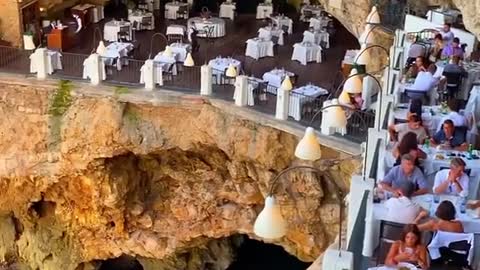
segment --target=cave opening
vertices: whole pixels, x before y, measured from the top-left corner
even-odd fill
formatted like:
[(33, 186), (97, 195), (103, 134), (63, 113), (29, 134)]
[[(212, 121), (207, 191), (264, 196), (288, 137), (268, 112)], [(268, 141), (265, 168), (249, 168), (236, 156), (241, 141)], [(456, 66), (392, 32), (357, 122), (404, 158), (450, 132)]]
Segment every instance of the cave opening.
[(244, 237), (242, 244), (238, 247), (236, 256), (234, 260), (227, 270), (246, 270), (244, 269), (253, 270), (304, 270), (309, 267), (311, 263), (300, 261), (299, 259), (285, 251), (283, 247)]
[(126, 255), (122, 255), (122, 256), (115, 258), (109, 259), (101, 262), (101, 264), (98, 270), (141, 270), (145, 269), (143, 267), (138, 260), (134, 257)]

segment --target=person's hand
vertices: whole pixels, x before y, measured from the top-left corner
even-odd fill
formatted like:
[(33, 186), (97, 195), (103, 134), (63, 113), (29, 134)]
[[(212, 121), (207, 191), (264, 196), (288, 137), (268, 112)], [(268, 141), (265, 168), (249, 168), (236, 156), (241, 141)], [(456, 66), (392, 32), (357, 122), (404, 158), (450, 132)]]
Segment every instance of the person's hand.
[(457, 177), (456, 173), (455, 175), (452, 171), (450, 171), (447, 179), (450, 183), (454, 183), (456, 181)]

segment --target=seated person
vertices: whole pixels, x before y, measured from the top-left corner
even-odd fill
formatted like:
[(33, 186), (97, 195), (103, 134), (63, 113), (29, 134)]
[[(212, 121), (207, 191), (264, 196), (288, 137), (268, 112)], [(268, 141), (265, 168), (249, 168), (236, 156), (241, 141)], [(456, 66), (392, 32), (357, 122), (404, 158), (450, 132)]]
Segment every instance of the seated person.
[(468, 194), (469, 188), (469, 177), (464, 172), (466, 164), (461, 158), (453, 158), (450, 163), (450, 169), (445, 169), (440, 171), (436, 173), (433, 190), (434, 194), (439, 194), (454, 195), (458, 196), (461, 194)]
[(399, 197), (393, 197), (389, 199), (385, 202), (385, 206), (388, 210), (387, 217), (386, 219), (390, 221), (399, 223), (406, 224), (416, 223), (418, 217), (422, 217), (429, 214), (428, 213), (420, 214), (423, 211), (427, 212), (417, 204), (411, 201), (411, 197), (414, 191), (414, 187), (413, 183), (409, 182), (402, 182), (399, 189), (396, 191), (399, 193)]
[(466, 151), (468, 146), (466, 142), (466, 136), (464, 130), (455, 127), (452, 121), (448, 119), (444, 121), (442, 129), (435, 134), (431, 140), (431, 145), (435, 147), (435, 146), (439, 146), (443, 149), (451, 149), (459, 151)]
[(443, 123), (447, 120), (451, 120), (453, 123), (455, 127), (467, 127), (468, 123), (467, 118), (459, 113), (459, 108), (458, 101), (455, 99), (449, 99), (447, 103), (450, 113), (449, 111), (448, 115), (444, 116), (440, 122), (439, 127), (438, 125), (437, 131), (440, 131), (442, 127), (442, 123)]
[(395, 142), (396, 133), (398, 133), (398, 141), (402, 141), (403, 138), (407, 133), (412, 132), (416, 135), (416, 142), (422, 145), (424, 141), (427, 136), (427, 133), (425, 129), (422, 125), (421, 116), (413, 115), (411, 115), (408, 119), (408, 123), (402, 123), (394, 125), (390, 125), (388, 128), (389, 131), (391, 136), (394, 140)]
[(414, 62), (417, 57), (421, 57), (425, 56), (426, 52), (426, 49), (424, 45), (417, 43), (418, 41), (418, 37), (417, 39), (410, 47), (408, 52), (408, 56), (406, 65), (409, 66)]
[(432, 64), (428, 67), (427, 71), (422, 71), (418, 72), (413, 85), (408, 89), (410, 89), (418, 91), (427, 92), (431, 90), (436, 86), (438, 85), (439, 79), (439, 78), (434, 77), (435, 71), (436, 73), (437, 68), (435, 64)]
[(462, 75), (463, 77), (467, 77), (468, 74), (465, 69), (461, 66), (460, 65), (460, 57), (456, 55), (455, 55), (451, 57), (451, 62), (444, 66), (443, 75), (445, 75), (445, 73), (458, 73)]
[(460, 42), (459, 38), (455, 37), (452, 42), (451, 44), (446, 45), (442, 52), (442, 57), (446, 58), (450, 58), (454, 56), (458, 56), (461, 59), (463, 59), (464, 55), (464, 51), (463, 50), (460, 46)]
[(429, 56), (429, 61), (433, 63), (440, 59), (444, 46), (443, 38), (441, 34), (437, 34), (434, 38), (434, 46), (431, 48)]
[(422, 56), (415, 58), (415, 64), (409, 67), (405, 76), (407, 80), (413, 78), (415, 78), (420, 71), (426, 71), (425, 64), (426, 62), (424, 57)]
[(404, 135), (402, 139), (395, 147), (392, 152), (392, 154), (396, 160), (394, 165), (396, 166), (401, 164), (401, 160), (402, 156), (406, 154), (410, 154), (414, 161), (415, 166), (420, 167), (420, 163), (419, 159), (426, 159), (426, 153), (422, 151), (422, 150), (418, 148), (418, 143), (417, 136), (414, 132), (409, 132)]
[(409, 154), (404, 154), (401, 159), (401, 164), (392, 168), (384, 178), (379, 184), (379, 186), (383, 191), (392, 193), (396, 197), (400, 196), (398, 189), (402, 184), (404, 182), (410, 182), (414, 184), (416, 191), (412, 194), (413, 196), (425, 194), (428, 192), (428, 185), (424, 175), (419, 168), (414, 165), (415, 159)]
[(426, 248), (421, 242), (421, 234), (417, 226), (413, 224), (405, 225), (402, 235), (401, 240), (397, 241), (392, 244), (385, 260), (385, 265), (387, 266), (394, 267), (398, 265), (398, 263), (404, 262), (419, 266), (422, 269), (429, 269), (429, 261)]
[(463, 233), (464, 231), (462, 223), (459, 221), (455, 220), (456, 211), (454, 206), (451, 201), (446, 200), (441, 202), (438, 206), (436, 210), (435, 215), (438, 219), (432, 219), (422, 224), (418, 225), (418, 228), (422, 231), (441, 231), (457, 233)]

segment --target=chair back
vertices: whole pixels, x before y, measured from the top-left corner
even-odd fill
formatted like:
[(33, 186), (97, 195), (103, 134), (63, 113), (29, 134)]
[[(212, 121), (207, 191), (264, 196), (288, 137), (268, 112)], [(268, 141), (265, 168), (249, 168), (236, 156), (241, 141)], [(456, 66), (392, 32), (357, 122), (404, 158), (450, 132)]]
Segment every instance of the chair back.
[(401, 237), (405, 224), (398, 223), (389, 221), (381, 220), (380, 227), (379, 245), (377, 251), (377, 265), (383, 263), (384, 263), (385, 259), (392, 244), (396, 241), (401, 240)]
[[(471, 169), (464, 169), (464, 173), (468, 176), (470, 176), (471, 172)], [(440, 167), (439, 171), (446, 169), (451, 169), (448, 167), (443, 166), (441, 167)]]
[(455, 233), (449, 232), (437, 231), (431, 242), (428, 246), (428, 249), (433, 260), (440, 258), (449, 266), (464, 267), (468, 267), (472, 261), (472, 251), (474, 236), (472, 233)]
[(152, 17), (148, 16), (144, 17), (142, 17), (142, 24), (151, 24), (152, 22)]
[(132, 29), (137, 30), (139, 29), (139, 25), (138, 21), (133, 21), (132, 25)]
[(129, 26), (121, 26), (119, 30), (119, 32), (126, 33), (128, 34), (130, 29)]
[(277, 36), (271, 36), (271, 41), (275, 44), (273, 45), (277, 45), (279, 41), (279, 37)]
[(461, 73), (453, 72), (443, 72), (443, 74), (446, 78), (447, 83), (447, 87), (458, 87), (461, 83), (462, 79), (462, 75)]
[(287, 25), (282, 25), (282, 27), (281, 27), (285, 34), (288, 34), (289, 26)]

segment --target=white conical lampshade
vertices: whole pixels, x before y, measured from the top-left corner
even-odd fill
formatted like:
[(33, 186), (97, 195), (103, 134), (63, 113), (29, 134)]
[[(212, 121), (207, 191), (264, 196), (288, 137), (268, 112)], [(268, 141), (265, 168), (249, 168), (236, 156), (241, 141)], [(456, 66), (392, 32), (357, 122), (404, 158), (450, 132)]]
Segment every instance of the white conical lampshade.
[(348, 79), (345, 82), (343, 87), (343, 91), (347, 93), (354, 94), (362, 93), (363, 89), (363, 84), (361, 79), (356, 69), (352, 69)]
[(184, 62), (184, 66), (191, 67), (193, 67), (195, 64), (192, 56), (191, 53), (188, 53), (186, 58)]
[(350, 105), (351, 103), (350, 97), (348, 93), (349, 92), (343, 91), (342, 91), (340, 95), (338, 100), (340, 104), (345, 105)]
[(33, 36), (31, 35), (25, 35), (23, 36), (24, 44), (24, 49), (27, 50), (34, 50), (36, 47), (33, 41)]
[(359, 43), (362, 44), (372, 44), (373, 42), (373, 36), (371, 33), (373, 28), (371, 25), (367, 24), (365, 27), (365, 28), (364, 32), (360, 35), (359, 39)]
[(370, 56), (366, 44), (362, 44), (361, 48), (357, 54), (355, 58), (355, 63), (359, 65), (368, 65), (370, 61)]
[(326, 113), (327, 117), (323, 119), (328, 119), (328, 127), (339, 128), (346, 128), (347, 124), (347, 117), (345, 112), (343, 108), (339, 106), (332, 106), (335, 105), (339, 105), (339, 101), (337, 99), (333, 99), (331, 102), (332, 107), (325, 109), (324, 113)]
[(280, 238), (286, 234), (286, 223), (281, 214), (280, 208), (278, 204), (276, 204), (274, 197), (268, 196), (265, 200), (265, 204), (264, 208), (260, 213), (255, 221), (254, 226), (254, 233), (258, 236), (262, 238), (269, 239), (275, 239)]
[(99, 45), (96, 50), (96, 53), (102, 56), (106, 54), (107, 50), (105, 45), (103, 41), (101, 41), (100, 40)]
[(234, 65), (233, 64), (229, 64), (229, 67), (227, 68), (226, 75), (227, 77), (231, 77), (232, 78), (237, 76), (237, 71)]
[(165, 48), (164, 53), (165, 56), (172, 57), (173, 55), (173, 53), (170, 46), (167, 45)]
[(313, 161), (317, 160), (321, 158), (321, 148), (313, 128), (311, 127), (307, 127), (305, 133), (304, 137), (301, 139), (296, 148), (295, 152), (295, 156), (300, 159)]
[(293, 88), (293, 86), (289, 76), (287, 75), (286, 75), (284, 80), (283, 81), (281, 85), (281, 88), (285, 90), (292, 90)]
[(368, 24), (380, 24), (380, 17), (377, 9), (376, 6), (373, 6), (371, 11), (367, 17), (366, 22)]

